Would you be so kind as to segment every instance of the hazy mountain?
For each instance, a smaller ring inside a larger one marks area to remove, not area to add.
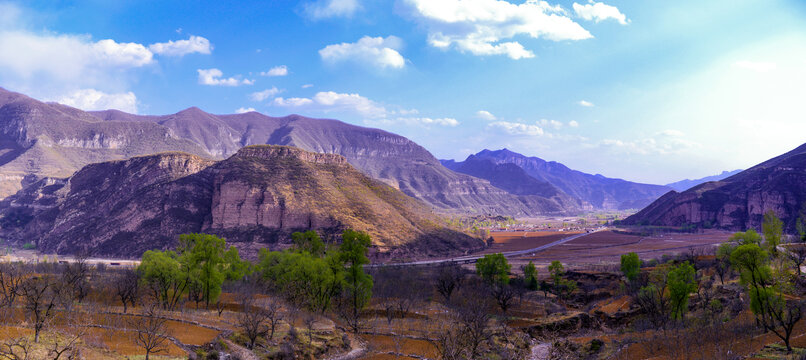
[[[330,239],[348,227],[371,234],[375,246],[382,251],[415,251],[419,253],[444,254],[479,247],[482,243],[465,234],[444,228],[425,204],[357,171],[342,156],[307,152],[293,147],[271,146],[251,146],[243,148],[230,158],[218,162],[185,153],[165,153],[87,165],[66,181],[41,180],[21,193],[6,199],[3,219],[18,219],[3,224],[4,237],[19,242],[35,241],[41,250],[48,252],[69,253],[85,248],[97,254],[125,256],[138,256],[147,249],[173,247],[179,234],[193,232],[217,233],[246,251],[287,239],[292,231],[315,229]]]
[[[699,179],[687,179],[665,185],[677,191],[684,191],[695,186],[706,182],[713,181],[718,181],[729,177],[737,174],[743,170],[738,170],[728,171],[724,171],[720,174],[711,176],[704,177]]]
[[[795,232],[795,222],[806,198],[806,143],[792,151],[762,163],[723,180],[704,183],[682,192],[672,192],[665,195],[638,213],[624,220],[629,224],[648,224],[668,226],[677,226],[688,224],[704,227],[711,226],[733,230],[744,230],[750,228],[760,229],[764,212],[772,209],[784,222],[786,231]]]
[[[597,209],[619,209],[642,208],[672,189],[664,186],[636,183],[620,179],[608,178],[598,174],[592,175],[571,169],[560,163],[546,161],[537,157],[529,157],[505,149],[492,151],[486,149],[472,156],[467,159],[487,159],[499,164],[514,164],[521,168],[530,176],[536,180],[550,184],[574,198],[591,205]],[[457,171],[462,171],[463,162],[443,161],[443,164]],[[489,180],[495,174],[489,173],[484,176],[480,173],[478,176]]]

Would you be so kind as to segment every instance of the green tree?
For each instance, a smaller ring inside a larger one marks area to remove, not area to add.
[[[672,319],[677,319],[682,320],[688,308],[689,295],[697,290],[697,285],[695,279],[695,270],[688,262],[684,262],[672,269],[668,274],[668,285]]]
[[[736,247],[734,243],[730,242],[726,242],[719,245],[716,251],[715,261],[716,259],[715,269],[720,279],[721,284],[724,285],[724,281],[725,277],[730,275],[731,271],[731,259],[730,261],[731,254]]]
[[[186,272],[182,270],[182,265],[178,259],[178,255],[172,251],[164,251],[149,250],[144,253],[137,271],[143,285],[152,292],[154,298],[159,300],[165,309],[173,309],[187,289],[188,285],[188,277]]]
[[[778,250],[777,248],[781,242],[783,234],[783,223],[775,214],[774,210],[768,210],[764,215],[762,230],[766,242],[766,246],[770,254],[774,258],[778,258]]]
[[[538,289],[537,270],[533,262],[529,260],[529,263],[523,267],[524,279],[525,284],[528,289],[534,291]]]
[[[373,280],[371,276],[365,273],[363,265],[370,263],[367,257],[367,252],[368,248],[371,244],[371,239],[369,235],[365,233],[347,229],[342,235],[342,243],[339,248],[338,256],[340,261],[344,267],[344,279],[342,287],[342,291],[340,313],[356,334],[360,329],[360,311],[368,304],[372,294]]]
[[[761,237],[754,229],[750,229],[745,232],[739,232],[735,233],[731,236],[730,240],[742,245],[747,244],[756,244],[760,245],[762,241]]]
[[[641,262],[638,256],[635,252],[629,252],[631,253],[621,255],[621,270],[625,277],[631,282],[635,281],[638,276],[640,270]]]
[[[296,232],[292,233],[292,239],[297,249],[301,251],[307,252],[313,256],[318,257],[322,257],[325,252],[325,246],[317,232],[313,230],[311,230],[304,232]]]
[[[769,255],[756,244],[747,244],[738,247],[731,255],[731,260],[735,267],[741,271],[741,283],[745,285],[751,300],[750,307],[755,315],[758,322],[765,330],[772,332],[784,342],[788,350],[792,351],[790,340],[795,324],[801,320],[803,305],[802,300],[793,300],[787,301],[784,296],[783,289],[789,288],[792,284],[782,283],[776,284],[773,280],[772,270],[769,265]]]
[[[551,262],[547,269],[551,275],[555,286],[560,286],[561,278],[564,273],[564,267],[560,261],[555,260]]]
[[[509,284],[509,273],[512,268],[502,253],[497,253],[495,254],[487,254],[476,262],[476,270],[478,275],[488,284]]]

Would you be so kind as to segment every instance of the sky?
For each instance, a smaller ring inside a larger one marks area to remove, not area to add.
[[[0,2],[0,87],[87,110],[114,108],[138,114],[171,114],[194,105],[214,114],[255,111],[274,116],[293,114],[342,120],[357,125],[379,128],[411,138],[439,158],[460,160],[483,149],[506,149],[562,163],[577,170],[636,181],[661,184],[749,167],[806,143],[806,2],[793,0],[623,1],[422,0],[184,1],[29,0]]]

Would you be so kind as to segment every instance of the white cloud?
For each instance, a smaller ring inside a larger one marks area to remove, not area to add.
[[[260,73],[261,76],[286,76],[288,73],[288,69],[286,65],[279,65],[281,66],[276,66],[271,68],[269,71],[263,72]]]
[[[596,106],[592,103],[588,101],[584,100],[577,101],[580,106],[587,107],[593,107]]]
[[[605,139],[599,142],[598,146],[616,153],[639,155],[659,155],[678,154],[683,153],[691,149],[701,147],[701,144],[685,139],[682,132],[675,130],[666,130],[658,133],[653,137],[650,137],[629,141],[614,139]]]
[[[397,124],[428,126],[434,125],[454,127],[460,124],[455,118],[444,117],[440,118],[421,116],[414,116],[420,113],[415,109],[398,109],[390,110],[385,106],[358,94],[339,93],[331,91],[316,93],[312,98],[287,98],[277,97],[272,101],[272,105],[292,109],[296,111],[351,114],[361,117],[366,124],[398,125]]]
[[[251,112],[255,112],[256,111],[255,108],[250,107],[248,108],[241,107],[237,109],[236,108],[235,113],[240,114]]]
[[[309,17],[316,20],[325,18],[338,17],[351,17],[356,12],[362,8],[358,0],[317,0],[304,5],[304,11]]]
[[[544,130],[540,126],[536,125],[527,124],[510,122],[502,121],[496,121],[488,125],[488,128],[494,128],[499,129],[510,135],[518,135],[539,136],[544,134]]]
[[[734,62],[734,66],[740,68],[749,70],[761,73],[766,73],[774,70],[777,68],[777,64],[773,62],[763,62],[743,60],[741,61]]]
[[[588,31],[568,17],[564,9],[558,5],[553,7],[543,0],[527,0],[520,5],[501,0],[476,0],[472,1],[450,0],[435,1],[431,0],[404,0],[412,9],[411,14],[428,28],[428,43],[435,47],[445,49],[452,47],[477,55],[505,55],[513,59],[530,58],[535,56],[533,52],[527,49],[518,41],[501,41],[523,35],[555,41],[588,39],[593,37]]]
[[[222,78],[223,74],[221,70],[214,68],[211,69],[198,69],[198,80],[199,84],[215,86],[229,86],[252,85],[255,80],[243,79],[236,77]]]
[[[605,20],[612,19],[617,21],[622,25],[626,25],[630,22],[623,13],[621,13],[617,7],[598,2],[594,2],[593,0],[589,0],[588,4],[582,5],[575,2],[572,6],[577,16],[588,21],[594,21],[597,23]]]
[[[167,56],[176,56],[181,57],[185,55],[195,53],[206,54],[210,54],[213,48],[208,39],[200,36],[191,36],[186,40],[170,41],[163,43],[157,43],[149,45],[148,49],[156,54]]]
[[[304,84],[300,87],[304,89],[313,87],[315,85],[311,84]]]
[[[394,36],[390,36],[386,38],[365,36],[354,43],[345,43],[329,45],[318,51],[323,61],[331,63],[350,62],[365,64],[382,69],[390,68],[399,69],[404,67],[406,60],[397,50],[402,47],[402,40]]]
[[[579,127],[579,123],[577,121],[573,120],[572,120],[570,121],[569,121],[568,125],[571,127],[575,128]]]
[[[493,121],[497,119],[496,116],[489,112],[484,110],[478,110],[476,114],[477,117],[488,121]]]
[[[685,135],[682,131],[671,129],[665,129],[667,130],[660,131],[657,135],[663,136],[674,137],[681,137]]]
[[[275,96],[283,91],[275,87],[271,87],[273,88],[268,89],[258,92],[251,93],[249,96],[253,101],[262,101]]]
[[[56,102],[88,111],[99,110],[115,109],[130,113],[137,113],[137,100],[135,94],[131,92],[111,94],[109,94],[93,89],[81,89],[53,100]]]
[[[538,123],[540,126],[545,127],[550,127],[556,129],[554,130],[558,130],[563,127],[563,123],[559,121],[555,120],[541,119]]]

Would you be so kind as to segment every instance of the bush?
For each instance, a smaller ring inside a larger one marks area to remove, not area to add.
[[[36,245],[35,245],[32,243],[28,242],[23,245],[23,249],[27,250],[31,250],[36,249]]]

